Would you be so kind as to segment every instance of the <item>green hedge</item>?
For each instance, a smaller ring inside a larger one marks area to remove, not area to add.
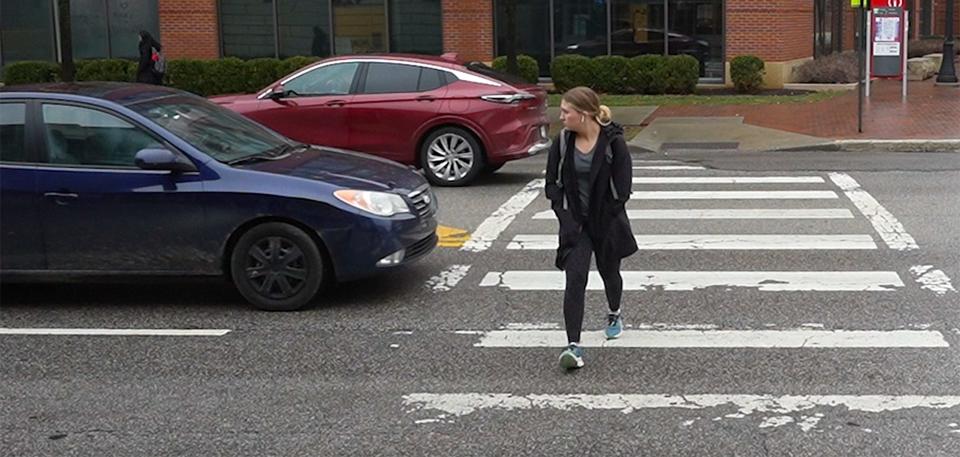
[[[694,93],[699,76],[699,71],[700,65],[697,59],[689,55],[667,56],[663,75],[666,93],[671,94],[690,94]]]
[[[3,76],[3,80],[6,85],[12,85],[38,83],[52,82],[59,81],[60,77],[60,67],[57,63],[42,61],[22,61],[10,64],[5,67]]]
[[[249,93],[258,91],[280,78],[318,60],[314,57],[302,57],[298,56],[282,60],[267,58],[244,61],[236,58],[227,58],[215,60],[175,59],[167,61],[166,85],[205,96],[236,93]],[[136,81],[137,62],[121,59],[97,59],[76,61],[76,81]],[[4,71],[4,82],[8,85],[51,82],[59,81],[60,67],[58,63],[38,61],[26,61],[9,64]]]
[[[642,55],[630,59],[631,72],[628,81],[628,85],[633,89],[634,93],[641,94],[652,94],[657,95],[665,93],[666,89],[666,57],[662,55]]]
[[[625,94],[634,93],[635,89],[631,85],[631,65],[628,58],[621,56],[601,56],[593,59],[595,65],[596,73],[594,77],[596,90],[602,93],[615,94]]]
[[[757,57],[751,55],[737,56],[731,60],[731,78],[737,92],[744,93],[752,93],[759,89],[763,82],[764,71],[764,61]]]
[[[85,60],[75,61],[76,69],[75,80],[80,81],[136,81],[137,62],[131,60],[117,59],[97,59],[95,60]]]
[[[537,84],[539,77],[539,63],[532,57],[522,54],[517,56],[517,63],[520,76],[523,80],[532,84]],[[493,60],[492,64],[492,68],[498,71],[506,73],[506,56],[500,56]]]
[[[556,57],[551,63],[551,74],[556,90],[560,92],[565,92],[573,87],[584,86],[592,88],[596,88],[596,62],[588,57],[580,55],[562,55]]]

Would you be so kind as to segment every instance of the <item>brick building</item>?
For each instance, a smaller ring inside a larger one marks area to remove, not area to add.
[[[567,52],[588,55],[689,54],[700,60],[703,81],[721,81],[728,75],[728,62],[737,55],[754,54],[767,61],[767,84],[776,85],[789,80],[794,66],[817,55],[853,49],[855,17],[848,0],[512,0],[481,0],[71,0],[74,54],[76,58],[135,57],[137,30],[149,30],[163,43],[168,58],[277,57],[375,52],[458,53],[465,60],[491,61],[513,36],[519,52],[536,57],[546,78],[551,58]],[[21,60],[58,59],[55,0],[0,0],[0,65]],[[906,0],[911,6],[912,38],[944,34],[946,0]],[[960,31],[960,11],[956,12],[955,30]],[[514,33],[509,32],[510,22],[517,24]]]

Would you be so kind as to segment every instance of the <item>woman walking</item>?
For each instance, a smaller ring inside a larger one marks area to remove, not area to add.
[[[621,300],[623,286],[620,271],[621,260],[638,250],[625,209],[632,188],[632,161],[624,139],[622,127],[612,122],[609,108],[600,104],[598,95],[587,87],[576,87],[563,94],[560,110],[560,117],[564,127],[549,152],[546,174],[546,194],[559,221],[559,240],[555,266],[565,271],[564,316],[568,345],[560,354],[560,365],[568,369],[583,367],[583,353],[580,342],[585,304],[585,294],[592,256],[596,256],[596,265],[603,282],[609,309],[605,334],[608,339],[620,337],[623,327]]]
[[[139,31],[139,60],[136,78],[137,82],[158,85],[162,84],[164,74],[162,70],[165,65],[161,51],[162,47],[160,43],[154,39],[150,33],[146,31]]]

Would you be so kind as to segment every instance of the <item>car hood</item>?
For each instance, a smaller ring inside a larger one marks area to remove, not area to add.
[[[207,98],[211,101],[220,105],[224,105],[242,101],[255,100],[258,94],[233,94],[231,95],[221,95]]]
[[[283,159],[256,163],[243,166],[243,168],[264,172],[322,181],[335,186],[360,190],[397,191],[406,194],[426,185],[425,178],[409,167],[387,160],[356,152],[326,147],[313,146],[306,150]]]

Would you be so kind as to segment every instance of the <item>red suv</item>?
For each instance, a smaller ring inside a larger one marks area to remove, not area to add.
[[[211,99],[225,107],[249,117],[297,141],[366,152],[421,168],[428,179],[436,185],[458,186],[467,184],[481,173],[495,171],[508,161],[532,156],[549,148],[546,93],[542,88],[499,73],[480,63],[459,64],[453,56],[436,57],[401,55],[365,55],[330,58],[303,68],[283,78],[256,94],[216,97]]]

